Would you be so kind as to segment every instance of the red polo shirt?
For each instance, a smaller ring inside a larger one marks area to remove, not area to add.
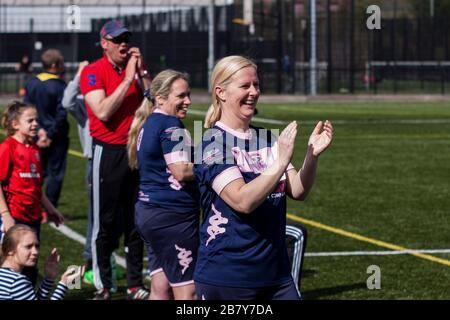
[[[90,127],[90,132],[92,137],[108,144],[121,145],[125,145],[128,139],[127,135],[133,119],[135,112],[142,102],[143,96],[136,80],[134,80],[126,94],[122,104],[116,112],[111,117],[108,121],[102,121],[98,119],[92,111],[88,103],[86,101]],[[82,72],[80,80],[80,88],[83,95],[95,90],[101,89],[105,91],[106,96],[110,96],[116,89],[124,79],[126,74],[125,69],[120,70],[116,67],[104,56],[104,57],[85,67]]]
[[[42,184],[43,182],[40,155],[40,150],[36,144],[32,144],[26,145],[19,142],[12,137],[8,137],[0,146],[0,179],[3,192],[12,217],[25,222],[33,222],[41,219],[42,209],[41,205],[42,195]]]

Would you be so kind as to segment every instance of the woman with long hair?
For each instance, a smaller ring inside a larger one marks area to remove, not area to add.
[[[175,299],[195,299],[195,289],[192,278],[198,246],[199,211],[198,200],[198,190],[194,180],[192,158],[192,145],[189,134],[181,121],[185,117],[191,101],[187,74],[172,70],[166,70],[159,73],[152,81],[150,92],[137,111],[129,133],[128,152],[130,167],[139,169],[140,181],[138,199],[136,204],[135,217],[136,226],[150,253],[152,283],[150,299],[170,299],[172,294]],[[172,290],[160,290],[168,287]]]

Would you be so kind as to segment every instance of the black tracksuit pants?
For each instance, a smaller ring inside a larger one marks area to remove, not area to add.
[[[114,250],[118,248],[120,235],[124,232],[124,241],[127,264],[127,280],[128,288],[142,286],[143,250],[143,243],[135,227],[134,220],[134,208],[139,180],[138,172],[130,169],[128,165],[126,146],[106,144],[94,139],[93,144],[93,177],[92,194],[93,216],[92,245],[92,259],[94,275],[94,282],[97,289],[112,289],[110,257]]]

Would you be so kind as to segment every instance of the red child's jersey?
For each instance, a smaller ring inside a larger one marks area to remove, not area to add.
[[[33,222],[41,219],[42,211],[41,203],[42,193],[42,185],[43,181],[39,146],[33,143],[28,145],[19,142],[12,137],[8,137],[0,146],[0,179],[3,192],[12,217],[25,222]]]

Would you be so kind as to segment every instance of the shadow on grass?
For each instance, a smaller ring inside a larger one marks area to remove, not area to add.
[[[356,290],[361,289],[367,289],[367,286],[365,282],[363,283],[358,283],[333,287],[323,288],[315,290],[306,291],[302,291],[302,296],[304,300],[313,300],[318,299],[323,297],[336,295],[343,292]]]
[[[96,290],[93,286],[89,286],[83,285],[83,289],[81,290],[71,290],[66,294],[65,299],[66,300],[92,300],[94,296]],[[112,294],[111,295],[111,300],[126,300],[126,291],[127,287],[125,286],[119,286],[117,292]]]
[[[314,275],[314,274],[318,272],[317,271],[310,269],[312,270],[308,270],[309,269],[305,270],[302,270],[300,278],[300,280],[306,278],[307,278]]]

